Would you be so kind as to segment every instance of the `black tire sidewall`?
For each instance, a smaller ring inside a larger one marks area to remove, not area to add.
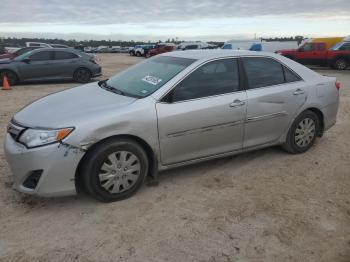
[[[296,118],[293,123],[289,131],[287,140],[288,146],[291,150],[292,153],[303,153],[309,150],[313,145],[316,139],[318,133],[320,129],[320,122],[317,115],[314,112],[310,111],[305,111]],[[312,140],[309,144],[309,145],[305,147],[301,147],[296,144],[294,135],[297,128],[300,122],[305,118],[309,118],[313,120],[315,123],[316,131],[315,129],[315,134]]]
[[[88,69],[84,68],[80,68],[78,69],[74,72],[74,76],[73,77],[76,82],[81,83],[87,83],[91,81],[91,73]],[[77,75],[79,71],[86,71],[84,72],[88,73],[89,77],[86,79],[82,80],[77,77]]]
[[[97,146],[87,153],[88,154],[84,161],[82,170],[83,178],[84,185],[86,190],[96,199],[103,202],[109,202],[121,200],[128,198],[135,194],[142,185],[147,175],[148,169],[148,161],[147,156],[145,152],[141,146],[134,142],[130,140],[113,140],[111,141],[105,142]],[[124,192],[117,194],[112,194],[105,190],[100,184],[98,175],[100,170],[101,165],[105,162],[107,156],[114,152],[123,150],[128,151],[134,154],[139,158],[141,166],[141,171],[138,179],[136,183],[128,190]]]

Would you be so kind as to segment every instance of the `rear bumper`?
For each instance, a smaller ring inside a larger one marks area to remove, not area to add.
[[[96,68],[95,67],[93,71],[92,69],[92,75],[93,77],[97,77],[102,75],[102,67],[98,66]]]
[[[339,105],[339,96],[336,102],[325,107],[320,110],[322,111],[324,118],[324,131],[326,131],[335,125],[338,111]]]
[[[8,134],[6,134],[4,149],[6,158],[10,166],[14,181],[13,189],[23,193],[47,197],[56,196],[66,196],[76,194],[75,181],[75,173],[78,165],[83,155],[83,152],[77,152],[66,148],[57,144],[53,144],[32,149],[28,149],[23,145],[18,143]],[[41,173],[40,178],[35,188],[29,188],[24,185],[24,183],[31,174],[39,169]]]

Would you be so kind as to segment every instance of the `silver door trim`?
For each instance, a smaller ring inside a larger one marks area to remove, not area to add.
[[[281,112],[280,112],[269,114],[253,117],[247,118],[245,122],[247,123],[259,121],[263,120],[272,119],[278,117],[286,116],[289,114],[285,111]]]
[[[182,136],[187,135],[198,133],[213,131],[213,130],[221,128],[225,128],[234,126],[245,123],[243,122],[245,121],[239,120],[237,121],[225,123],[209,126],[193,129],[167,134],[167,137],[171,138],[174,137],[178,137]]]

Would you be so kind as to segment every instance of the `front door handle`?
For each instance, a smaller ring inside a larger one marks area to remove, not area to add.
[[[305,93],[305,91],[301,89],[297,89],[293,94],[294,95],[300,95]]]
[[[230,107],[240,107],[246,104],[244,103],[246,102],[239,100],[234,100],[230,105]]]

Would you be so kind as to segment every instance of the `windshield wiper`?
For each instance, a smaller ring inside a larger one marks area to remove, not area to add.
[[[126,96],[126,94],[122,91],[114,87],[108,85],[107,82],[108,79],[98,82],[98,85],[102,88],[104,89],[120,95]]]
[[[125,92],[115,87],[111,86],[110,87],[107,83],[108,79],[100,81],[99,80],[98,84],[100,87],[111,92],[121,95],[135,98],[139,99],[144,97],[141,96],[128,93]]]

